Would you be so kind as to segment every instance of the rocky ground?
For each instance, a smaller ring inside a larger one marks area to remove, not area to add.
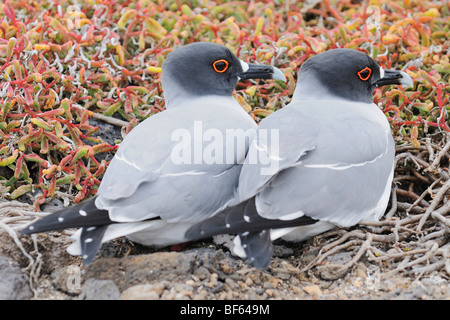
[[[369,259],[370,255],[366,254],[355,260],[361,246],[350,246],[326,257],[317,265],[311,263],[324,254],[323,249],[326,238],[342,236],[342,232],[349,233],[365,229],[360,228],[327,234],[296,245],[277,241],[275,248],[275,256],[268,270],[259,270],[231,255],[228,249],[230,238],[226,236],[219,236],[210,241],[190,243],[180,251],[172,251],[168,248],[156,250],[142,247],[122,238],[103,245],[96,260],[87,267],[83,266],[79,258],[68,255],[64,249],[71,240],[66,233],[55,232],[17,238],[12,231],[0,233],[0,299],[158,299],[169,300],[190,299],[194,300],[227,299],[239,300],[296,299],[340,299],[450,299],[449,273],[443,269],[425,274],[418,270],[393,271],[394,260],[376,264]],[[25,210],[25,205],[21,204],[21,210]]]

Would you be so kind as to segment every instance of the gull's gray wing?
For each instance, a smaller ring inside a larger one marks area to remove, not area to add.
[[[267,139],[267,146],[256,149],[277,160],[271,163],[273,167],[278,167],[273,174],[261,175],[262,163],[252,164],[246,162],[241,172],[239,190],[241,201],[256,196],[257,213],[266,219],[294,220],[305,215],[317,220],[325,220],[343,226],[353,225],[368,216],[384,210],[388,200],[393,170],[394,144],[386,118],[374,104],[350,103],[346,102],[341,104],[337,101],[323,101],[310,104],[306,101],[300,104],[291,105],[267,118],[260,126],[258,131],[265,129],[279,129],[279,142]],[[254,144],[258,145],[259,139]]]
[[[192,227],[186,233],[186,239],[197,239],[221,233],[239,234],[238,244],[255,266],[263,268],[267,267],[272,253],[268,229],[289,228],[304,225],[311,225],[320,220],[327,221],[339,226],[351,226],[372,215],[378,218],[385,210],[389,197],[393,171],[394,145],[387,120],[375,104],[367,104],[333,101],[305,102],[291,105],[269,116],[260,124],[256,137],[251,146],[240,175],[239,186],[240,204]],[[276,138],[266,138],[273,134]],[[255,153],[252,161],[251,152]]]
[[[239,174],[247,148],[238,149],[232,162],[207,164],[209,140],[200,145],[200,163],[194,159],[197,147],[187,148],[192,151],[191,160],[199,163],[180,163],[179,154],[182,149],[180,145],[188,140],[195,144],[209,133],[209,137],[226,136],[228,130],[244,133],[255,129],[256,125],[236,102],[231,106],[229,102],[211,106],[209,102],[201,102],[164,111],[151,117],[132,130],[120,146],[116,155],[110,164],[98,192],[96,203],[97,207],[108,211],[112,221],[123,222],[140,221],[158,216],[170,222],[185,221],[194,222],[207,218],[230,203],[235,197]],[[222,152],[229,152],[224,144]]]
[[[286,107],[270,115],[261,122],[256,133],[256,137],[251,144],[240,176],[238,189],[241,202],[247,200],[253,197],[263,190],[269,181],[270,181],[285,169],[295,165],[308,152],[315,149],[317,137],[320,129],[318,126],[310,125],[308,129],[304,130],[307,123],[301,117],[305,116],[296,108]]]

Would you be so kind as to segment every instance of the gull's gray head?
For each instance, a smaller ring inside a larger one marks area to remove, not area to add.
[[[412,86],[413,84],[411,77],[407,74],[401,71],[391,70],[384,70],[369,56],[359,51],[350,49],[333,49],[317,55],[307,60],[302,66],[299,73],[297,86],[294,94],[294,98],[299,99],[327,99],[340,98],[352,101],[371,103],[373,90],[378,87],[391,84],[398,84]]]
[[[249,64],[244,62],[237,58],[235,54],[225,46],[213,43],[205,42],[197,42],[176,49],[168,55],[162,66],[162,85],[167,105],[189,97],[199,97],[208,95],[231,96],[236,84],[239,79],[277,79],[285,81],[285,77],[277,68],[270,66]]]

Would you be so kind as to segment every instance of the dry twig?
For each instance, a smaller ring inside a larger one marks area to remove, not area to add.
[[[349,231],[343,230],[333,231],[317,236],[315,242],[323,244],[319,254],[307,265],[301,269],[305,271],[317,267],[321,274],[327,265],[327,258],[342,251],[349,251],[354,254],[352,260],[339,268],[335,265],[328,265],[335,270],[335,278],[344,276],[348,270],[366,254],[368,263],[383,264],[384,269],[388,268],[387,275],[391,275],[400,272],[407,274],[415,275],[418,279],[431,273],[443,271],[450,277],[450,246],[448,242],[450,235],[450,219],[446,217],[450,212],[450,180],[447,173],[450,145],[450,135],[441,133],[442,141],[432,141],[431,137],[422,140],[424,147],[414,149],[407,145],[396,149],[398,153],[395,159],[395,169],[394,185],[391,198],[391,206],[382,221],[361,221],[356,229]]]

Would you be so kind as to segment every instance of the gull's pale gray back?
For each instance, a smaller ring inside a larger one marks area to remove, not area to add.
[[[176,155],[172,153],[175,147],[181,143],[172,133],[181,128],[187,133],[194,149],[194,138],[203,138],[204,131],[215,130],[225,137],[226,130],[255,129],[256,125],[238,104],[230,106],[225,103],[216,101],[217,105],[213,107],[201,99],[198,103],[179,109],[171,109],[156,115],[143,123],[132,131],[129,142],[121,147],[108,168],[109,174],[105,176],[100,187],[96,203],[98,207],[108,210],[111,218],[116,221],[137,221],[160,217],[168,221],[200,221],[214,214],[234,198],[241,166],[239,159],[244,160],[247,147],[235,150],[238,154],[234,156],[235,162],[227,163],[207,164],[208,159],[202,158],[200,162],[177,163],[174,158]],[[200,144],[200,156],[205,157],[205,149],[211,144],[206,141]],[[201,137],[196,137],[196,120],[201,118]],[[205,116],[214,112],[215,117]]]

